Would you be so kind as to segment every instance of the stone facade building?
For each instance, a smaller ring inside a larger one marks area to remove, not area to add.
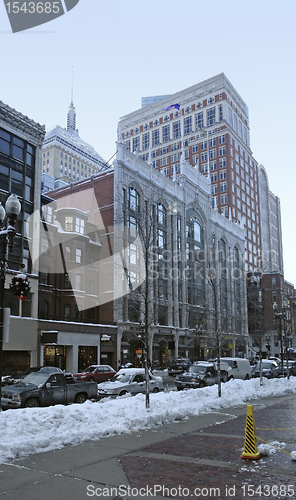
[[[36,365],[39,351],[37,331],[38,327],[38,270],[32,263],[31,257],[36,258],[39,251],[39,230],[37,225],[33,235],[35,213],[39,213],[40,207],[41,167],[41,148],[45,133],[45,127],[23,115],[0,101],[0,202],[4,205],[10,193],[15,193],[21,204],[21,211],[16,222],[16,234],[12,251],[7,254],[7,267],[4,298],[4,307],[10,308],[11,313],[9,337],[9,341],[3,344],[3,357],[2,374],[11,373],[11,371],[25,370],[31,365]],[[26,300],[22,302],[10,292],[9,285],[14,275],[21,271],[27,274],[30,284],[31,290]],[[29,219],[33,221],[32,225],[28,224]]]
[[[192,166],[181,156],[179,174],[169,178],[150,164],[125,149],[119,138],[117,158],[114,165],[114,211],[115,227],[125,227],[116,239],[115,251],[121,252],[124,268],[115,274],[115,286],[119,298],[115,301],[114,318],[118,327],[118,358],[123,362],[141,363],[143,347],[137,338],[144,327],[148,326],[149,343],[148,357],[155,364],[166,365],[171,357],[184,356],[194,359],[206,359],[217,354],[217,339],[215,335],[218,331],[223,354],[246,356],[248,342],[244,247],[245,237],[243,224],[232,221],[212,208],[210,179],[201,174],[198,168]],[[149,284],[147,289],[143,283],[145,277]]]

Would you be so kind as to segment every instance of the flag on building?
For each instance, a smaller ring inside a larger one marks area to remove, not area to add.
[[[170,106],[166,108],[161,108],[164,110],[169,110],[174,108],[178,110],[180,110],[180,104],[174,104],[170,105]]]

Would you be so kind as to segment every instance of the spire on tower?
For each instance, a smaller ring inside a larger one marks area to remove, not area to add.
[[[67,130],[70,131],[76,131],[76,112],[73,101],[73,65],[72,67],[72,77],[71,96],[71,102],[68,110],[67,119]]]

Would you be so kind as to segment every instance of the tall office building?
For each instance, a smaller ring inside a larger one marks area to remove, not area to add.
[[[42,152],[42,191],[46,192],[54,188],[61,187],[72,182],[82,180],[108,168],[104,159],[88,144],[81,139],[76,128],[76,112],[72,99],[67,116],[67,129],[58,126],[47,132],[44,140]],[[52,186],[52,177],[59,182],[54,186]]]
[[[250,271],[256,269],[261,252],[260,209],[258,171],[258,162],[254,159],[250,146],[250,131],[248,107],[223,73],[148,105],[121,118],[119,124],[120,135],[128,152],[137,152],[142,160],[148,161],[150,154],[154,169],[163,170],[169,178],[180,172],[180,161],[182,152],[186,160],[192,167],[197,167],[200,172],[211,179],[212,206],[218,208],[219,212],[236,221],[242,221],[246,227],[245,254],[247,267]]]
[[[267,173],[263,165],[259,165],[259,194],[260,202],[261,224],[262,254],[263,258],[262,267],[264,273],[279,272],[283,274],[284,270],[283,261],[282,236],[281,221],[281,211],[279,198],[270,191],[268,180]]]

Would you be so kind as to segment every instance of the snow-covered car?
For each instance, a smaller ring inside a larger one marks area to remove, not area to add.
[[[264,359],[262,361],[262,376],[263,376],[270,379],[279,377],[280,373],[280,368],[275,361]],[[257,362],[252,371],[252,377],[256,378],[260,377],[260,362]]]
[[[218,383],[218,373],[217,368],[215,363],[203,362],[199,362],[196,364],[194,364],[189,367],[188,371],[181,374],[176,377],[175,383],[177,390],[181,390],[191,388],[200,388]],[[226,382],[228,379],[226,370],[220,370],[220,375],[221,381]]]
[[[121,369],[111,378],[108,381],[98,384],[98,397],[100,398],[113,396],[122,396],[129,393],[133,395],[140,393],[145,393],[146,386],[145,375],[145,370],[140,368],[129,368],[127,369]],[[149,373],[149,392],[155,393],[164,390],[163,381],[162,377],[157,377]]]
[[[107,365],[91,365],[83,371],[84,372],[74,374],[73,376],[75,380],[84,381],[95,381],[98,383],[104,382],[111,378],[112,376],[116,374],[116,372],[111,366]]]

